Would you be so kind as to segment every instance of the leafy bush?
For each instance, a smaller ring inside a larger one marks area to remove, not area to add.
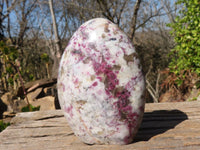
[[[173,100],[186,100],[188,96],[191,92],[193,88],[199,88],[200,86],[199,82],[200,80],[200,33],[199,35],[200,27],[200,5],[199,0],[178,0],[176,5],[181,5],[182,9],[180,10],[179,15],[176,19],[176,22],[168,25],[172,28],[171,34],[174,36],[174,40],[176,44],[175,48],[171,50],[170,55],[172,59],[169,65],[169,70],[165,70],[164,72],[167,78],[162,82],[161,87],[163,91],[170,93]]]
[[[200,33],[199,35],[200,29],[200,4],[199,0],[178,0],[177,5],[183,5],[182,9],[180,10],[179,15],[176,19],[176,22],[170,25],[173,29],[171,33],[174,35],[176,44],[175,48],[171,51],[172,61],[169,66],[171,71],[177,75],[180,75],[182,71],[190,70],[191,72],[195,72],[199,77],[200,75]]]

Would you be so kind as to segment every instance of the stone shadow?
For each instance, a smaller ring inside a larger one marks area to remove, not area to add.
[[[171,129],[172,129],[183,121],[188,119],[187,115],[183,112],[179,110],[175,109],[176,110],[161,110],[150,112],[145,112],[144,115],[142,123],[136,136],[133,142],[146,141],[150,140],[151,138],[155,136],[163,133]]]

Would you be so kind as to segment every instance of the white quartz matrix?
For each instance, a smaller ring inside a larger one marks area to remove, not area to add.
[[[120,30],[117,25],[106,19],[101,18],[97,18],[88,21],[79,27],[79,28],[74,34],[64,52],[60,64],[58,78],[58,91],[59,101],[69,125],[77,136],[84,142],[90,144],[128,144],[132,142],[141,122],[144,111],[144,92],[145,86],[144,81],[144,77],[141,70],[141,66],[136,52],[131,42],[125,33]]]

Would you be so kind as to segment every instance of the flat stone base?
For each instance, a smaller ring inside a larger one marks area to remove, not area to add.
[[[195,150],[200,149],[200,110],[199,112],[200,104],[197,100],[193,102],[165,103],[160,103],[146,104],[145,112],[142,124],[138,133],[133,143],[128,145],[88,145],[81,142],[73,133],[69,127],[65,119],[61,110],[56,110],[44,111],[21,113],[17,114],[11,121],[12,125],[7,128],[7,129],[0,133],[0,150],[42,150],[46,149],[51,150],[51,149],[62,150],[122,150],[129,149],[133,150],[137,149],[178,149],[191,149]]]

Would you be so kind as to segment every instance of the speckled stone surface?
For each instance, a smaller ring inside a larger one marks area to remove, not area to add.
[[[141,66],[134,48],[131,42],[128,38],[125,33],[120,30],[115,24],[106,19],[101,18],[97,18],[88,21],[79,27],[79,29],[74,33],[63,54],[59,68],[58,83],[57,82],[59,100],[61,107],[70,126],[76,135],[84,142],[90,144],[127,144],[131,143],[138,129],[142,119],[144,111],[144,91],[145,87],[144,78],[141,70]]]

